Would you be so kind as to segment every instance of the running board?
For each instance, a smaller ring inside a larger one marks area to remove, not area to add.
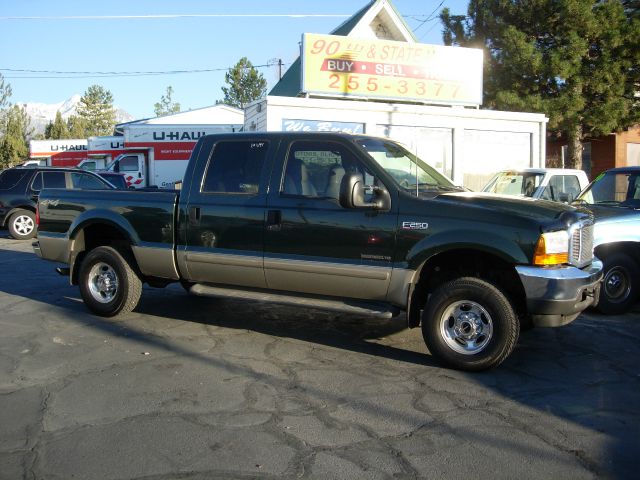
[[[200,296],[230,298],[295,306],[321,309],[328,311],[388,319],[397,315],[400,311],[393,306],[349,299],[348,301],[326,297],[315,297],[277,293],[210,286],[201,284],[195,284],[190,289],[190,293]]]

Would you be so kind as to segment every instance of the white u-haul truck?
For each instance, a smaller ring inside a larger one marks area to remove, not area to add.
[[[123,150],[113,161],[105,165],[105,170],[124,174],[127,183],[130,187],[139,188],[151,187],[166,188],[174,188],[176,182],[181,181],[185,172],[190,155],[199,138],[205,135],[215,133],[227,133],[240,130],[236,125],[173,125],[151,124],[134,124],[124,126],[124,137],[96,137],[96,141],[101,138],[116,138],[123,139]]]
[[[29,159],[24,164],[25,166],[30,165],[60,167],[74,167],[88,158],[88,143],[87,139],[71,139],[55,140],[49,139],[47,140],[30,140],[29,145],[30,154]]]
[[[182,179],[191,153],[199,137],[213,133],[226,133],[239,131],[243,125],[226,124],[222,125],[184,124],[133,124],[122,127],[124,135],[118,136],[91,137],[87,139],[54,140],[30,141],[30,160],[24,164],[60,167],[77,167],[94,171],[109,171],[122,173],[130,187],[141,188],[157,186],[159,188],[173,188],[178,181]]]

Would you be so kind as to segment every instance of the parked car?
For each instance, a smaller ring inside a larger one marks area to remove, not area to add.
[[[132,311],[140,300],[143,282],[158,288],[179,281],[193,294],[258,300],[389,317],[404,309],[409,327],[422,326],[423,337],[432,356],[451,367],[467,370],[480,370],[499,365],[514,349],[521,326],[559,327],[572,321],[598,299],[603,264],[592,257],[592,215],[560,203],[527,201],[486,194],[465,192],[395,142],[373,137],[341,134],[293,132],[254,132],[202,136],[191,155],[181,191],[43,191],[38,205],[40,221],[35,251],[42,258],[68,265],[57,269],[79,287],[84,303],[94,313],[108,317]]]
[[[603,313],[615,314],[627,311],[640,298],[640,167],[626,167],[608,170],[597,177],[578,197],[575,203],[585,205],[595,214],[594,237],[595,255],[604,262],[604,278],[600,298],[596,308]]]
[[[28,167],[14,167],[0,172],[0,226],[8,229],[11,236],[16,239],[25,239],[32,238],[36,233],[36,205],[40,192],[43,188],[64,189],[114,189],[114,186],[97,175],[83,170],[30,166]]]
[[[125,176],[121,173],[102,171],[95,171],[95,173],[112,184],[115,188],[123,190],[130,188],[127,183]]]
[[[499,172],[491,179],[483,189],[483,192],[526,197],[569,203],[575,199],[578,195],[589,183],[586,173],[582,170],[549,168],[528,168],[519,170],[507,170]]]

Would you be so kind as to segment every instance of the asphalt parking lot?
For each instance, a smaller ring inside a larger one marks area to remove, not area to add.
[[[536,330],[523,334],[513,355],[498,369],[476,375],[443,369],[430,359],[418,330],[406,330],[402,318],[385,321],[286,307],[190,297],[179,286],[145,290],[137,311],[118,320],[105,320],[89,313],[80,300],[78,290],[53,271],[54,264],[40,260],[32,252],[29,241],[14,241],[0,230],[0,479],[170,479],[333,478],[356,479],[468,478],[636,478],[640,448],[640,307],[628,315],[606,317],[589,312],[565,328]]]

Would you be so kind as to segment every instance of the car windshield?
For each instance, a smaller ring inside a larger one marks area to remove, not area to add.
[[[621,172],[605,172],[597,177],[582,193],[576,200],[577,203],[584,203],[598,205],[608,205],[637,208],[640,208],[640,172],[625,173]]]
[[[497,174],[492,179],[483,189],[483,192],[507,195],[532,197],[543,179],[544,173],[526,172],[504,171]]]
[[[356,144],[378,163],[394,180],[401,189],[417,196],[435,194],[444,191],[461,191],[465,189],[454,185],[451,181],[404,148],[394,142],[382,139],[368,139],[356,139]]]

